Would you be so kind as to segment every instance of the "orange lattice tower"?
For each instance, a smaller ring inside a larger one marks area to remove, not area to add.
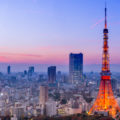
[[[89,112],[89,114],[93,114],[95,112],[108,112],[110,116],[111,115],[113,117],[115,117],[118,111],[119,113],[120,111],[120,109],[118,104],[115,98],[112,90],[111,81],[111,74],[109,64],[109,60],[108,47],[109,49],[108,44],[108,36],[107,21],[107,16],[106,14],[107,10],[105,6],[105,27],[103,31],[104,35],[104,42],[103,49],[102,64],[101,79],[100,85],[99,87],[99,91],[96,99],[92,107]]]

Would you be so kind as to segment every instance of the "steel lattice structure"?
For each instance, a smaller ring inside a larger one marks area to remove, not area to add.
[[[108,112],[110,116],[111,115],[113,117],[115,117],[118,111],[119,113],[120,111],[120,109],[118,104],[115,98],[112,90],[111,81],[111,74],[109,64],[109,58],[108,47],[109,49],[108,44],[108,36],[107,21],[107,16],[106,11],[107,13],[107,9],[105,6],[105,27],[103,31],[104,35],[104,42],[103,49],[102,64],[101,79],[100,83],[99,90],[97,97],[94,103],[89,112],[89,114],[93,114],[95,112]]]

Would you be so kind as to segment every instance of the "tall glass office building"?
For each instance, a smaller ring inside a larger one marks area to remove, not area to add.
[[[48,68],[48,82],[51,83],[55,83],[56,81],[56,66],[51,66],[49,67]]]
[[[76,54],[71,53],[69,56],[69,79],[70,83],[77,83],[82,82],[83,78],[83,54],[82,53]]]

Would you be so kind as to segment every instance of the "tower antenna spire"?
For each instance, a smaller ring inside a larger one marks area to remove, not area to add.
[[[107,4],[105,0],[105,29],[107,29]]]

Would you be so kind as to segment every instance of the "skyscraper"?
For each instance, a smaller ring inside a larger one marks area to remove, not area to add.
[[[41,106],[42,105],[43,105],[43,107],[48,100],[48,86],[43,85],[41,86],[40,87],[40,102],[39,100]]]
[[[82,82],[83,72],[83,54],[82,53],[76,54],[71,53],[69,56],[69,79],[70,83],[75,83]]]
[[[50,83],[54,83],[56,80],[56,66],[51,66],[49,67],[48,68],[48,82]]]
[[[28,72],[29,75],[32,75],[34,72],[34,66],[30,66]]]
[[[7,73],[10,74],[11,72],[11,67],[9,65],[7,68]]]
[[[41,110],[41,114],[44,115],[46,114],[46,110],[45,109],[46,103],[48,100],[48,86],[44,85],[41,85],[40,88],[40,94],[39,99],[39,103]]]

